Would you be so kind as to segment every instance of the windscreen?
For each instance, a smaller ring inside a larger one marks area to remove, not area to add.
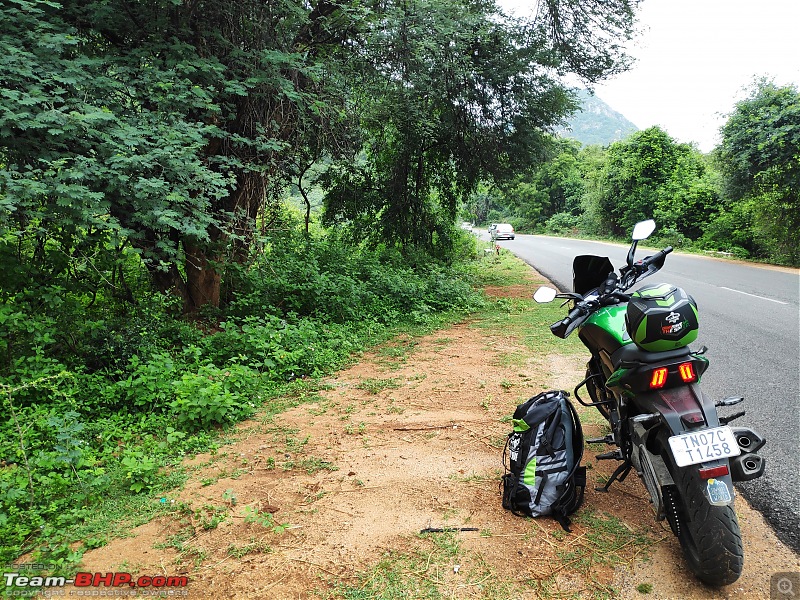
[[[573,291],[580,294],[584,294],[590,290],[600,286],[606,279],[609,274],[613,272],[613,266],[607,257],[603,257],[591,255],[581,255],[575,257],[573,263]]]

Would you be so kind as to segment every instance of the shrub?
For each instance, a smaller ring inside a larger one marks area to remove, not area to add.
[[[252,397],[255,393],[261,381],[259,374],[246,366],[233,364],[224,369],[210,364],[202,366],[196,373],[186,373],[173,382],[174,399],[170,404],[176,423],[181,427],[191,431],[212,428],[219,425],[231,424],[249,416],[254,412],[255,404]]]
[[[77,560],[81,554],[66,530],[86,519],[108,493],[151,494],[173,481],[160,469],[171,458],[213,446],[215,430],[249,417],[276,384],[331,372],[369,342],[382,338],[390,327],[409,322],[429,322],[438,312],[477,306],[483,301],[470,285],[468,271],[420,253],[405,257],[389,246],[369,249],[347,245],[333,235],[321,239],[289,234],[265,242],[251,263],[239,263],[226,274],[225,303],[191,320],[181,317],[173,298],[159,294],[137,293],[137,304],[123,302],[101,289],[95,297],[86,297],[57,286],[3,293],[0,314],[0,398],[14,418],[0,423],[0,514],[0,561],[12,562],[25,551],[55,564]],[[473,237],[452,237],[463,257],[475,255]]]
[[[559,234],[574,234],[578,228],[582,217],[566,212],[561,213],[557,213],[550,217],[544,225],[547,232]]]
[[[675,248],[687,247],[693,242],[674,227],[669,226],[667,227],[656,231],[655,235],[648,239],[648,244],[654,246],[664,247],[669,245]]]

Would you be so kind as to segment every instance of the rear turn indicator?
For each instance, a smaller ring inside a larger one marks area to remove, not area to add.
[[[662,367],[654,370],[651,377],[650,386],[651,389],[659,389],[663,387],[666,383],[668,373],[668,369],[666,367]]]
[[[692,363],[690,362],[680,364],[679,369],[679,373],[683,382],[688,383],[696,381],[697,377]]]

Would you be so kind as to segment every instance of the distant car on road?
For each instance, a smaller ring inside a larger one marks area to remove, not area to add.
[[[515,232],[513,226],[509,224],[502,223],[496,224],[493,230],[490,227],[490,235],[493,240],[507,239],[514,240],[515,238]]]

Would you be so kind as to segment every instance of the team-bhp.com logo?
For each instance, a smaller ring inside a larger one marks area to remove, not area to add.
[[[5,572],[3,576],[6,587],[23,588],[62,588],[66,586],[73,586],[77,588],[121,587],[136,588],[144,588],[149,590],[171,588],[185,588],[188,584],[188,578],[184,576],[164,576],[160,575],[135,577],[131,574],[126,572],[93,573],[83,572],[77,572],[73,578],[66,578],[62,576],[34,576],[24,575],[17,572]]]

